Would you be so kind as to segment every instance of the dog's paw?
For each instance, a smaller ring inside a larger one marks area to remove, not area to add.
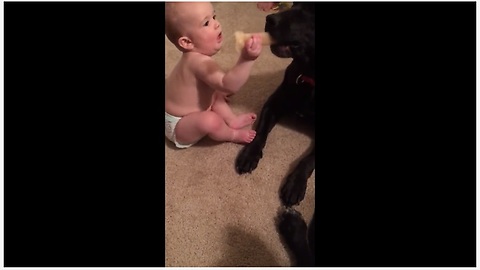
[[[298,170],[293,171],[287,178],[285,184],[282,186],[280,196],[283,204],[288,207],[298,204],[304,199],[306,191],[307,185],[308,176]]]
[[[280,233],[287,244],[291,249],[297,249],[301,245],[305,245],[306,241],[307,231],[307,225],[302,216],[299,212],[293,209],[288,209],[280,214],[278,227]]]
[[[251,144],[244,146],[244,147],[240,152],[235,162],[235,168],[238,174],[251,173],[257,166],[259,161],[262,157],[263,153],[262,154],[262,149],[253,144]]]

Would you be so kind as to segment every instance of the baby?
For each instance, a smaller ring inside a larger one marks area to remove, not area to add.
[[[165,91],[165,136],[179,148],[187,148],[199,141],[203,137],[208,136],[215,141],[242,143],[250,143],[254,138],[256,134],[253,129],[243,129],[252,124],[257,116],[253,113],[247,113],[239,115],[234,114],[226,101],[226,96],[237,92],[246,83],[253,65],[262,50],[261,35],[254,35],[246,41],[236,64],[227,72],[222,71],[219,66],[212,58],[222,47],[223,38],[221,25],[217,19],[212,4],[207,2],[165,2],[165,30],[167,38],[182,52],[181,58],[166,80]]]

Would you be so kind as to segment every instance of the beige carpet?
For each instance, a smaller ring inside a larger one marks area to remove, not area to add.
[[[281,205],[278,192],[284,178],[292,167],[311,145],[310,133],[303,128],[298,128],[289,121],[283,121],[275,127],[270,134],[264,151],[264,155],[254,173],[240,176],[234,171],[234,161],[242,146],[231,143],[217,143],[207,138],[189,149],[177,150],[169,141],[165,139],[165,167],[166,173],[165,200],[165,252],[165,266],[290,266],[291,262],[276,230],[274,219]],[[259,114],[263,103],[282,81],[284,69],[292,60],[276,58],[270,51],[268,47],[264,47],[262,54],[255,64],[250,78],[246,84],[231,100],[232,109],[237,113],[252,111]],[[252,32],[263,30],[266,13],[258,11],[254,2],[233,3],[216,3],[214,6],[225,35],[224,48],[214,57],[226,70],[236,62],[238,55],[235,51],[233,33],[237,30]],[[314,201],[314,175],[309,181],[305,200],[297,208],[309,221],[313,213]],[[165,71],[167,76],[181,55],[165,37],[166,50]]]

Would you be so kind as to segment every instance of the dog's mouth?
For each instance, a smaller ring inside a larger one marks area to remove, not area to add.
[[[291,58],[293,55],[293,51],[299,47],[298,45],[289,45],[275,44],[270,46],[272,53],[278,57],[283,58]]]
[[[295,51],[297,51],[300,46],[301,43],[291,38],[286,39],[284,35],[283,35],[274,29],[269,29],[271,28],[266,26],[265,31],[269,33],[271,37],[274,42],[270,46],[271,52],[278,57],[283,58],[291,58],[295,55]]]

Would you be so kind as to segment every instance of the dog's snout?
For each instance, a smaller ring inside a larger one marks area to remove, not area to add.
[[[275,14],[271,14],[266,17],[266,29],[270,29],[275,27],[277,25],[278,21],[276,18]]]

